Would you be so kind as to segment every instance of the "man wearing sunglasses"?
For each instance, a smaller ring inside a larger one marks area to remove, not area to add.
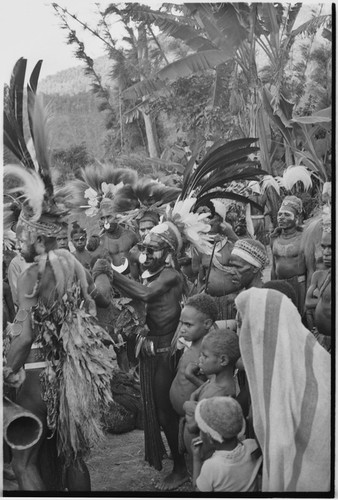
[[[144,417],[145,427],[145,459],[158,470],[162,470],[162,459],[165,451],[160,432],[162,428],[166,436],[173,460],[173,471],[157,486],[164,491],[173,490],[188,480],[184,456],[178,452],[178,417],[170,402],[169,391],[174,376],[174,372],[169,363],[170,345],[178,324],[181,310],[180,303],[182,298],[183,282],[182,276],[175,266],[175,261],[179,243],[177,234],[178,230],[169,222],[154,227],[139,245],[140,259],[144,270],[142,274],[143,283],[136,282],[117,272],[113,276],[113,285],[122,295],[141,300],[147,304],[147,313],[146,322],[149,329],[149,335],[138,339],[136,351],[139,355],[140,361],[140,379],[145,413]]]

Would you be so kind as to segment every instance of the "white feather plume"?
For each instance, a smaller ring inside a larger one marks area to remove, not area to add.
[[[269,187],[273,187],[278,194],[280,194],[280,188],[282,184],[282,178],[280,177],[274,177],[270,175],[265,175],[262,180],[261,185],[262,192],[263,192]]]
[[[28,170],[19,165],[9,164],[4,167],[4,178],[12,177],[22,182],[21,185],[17,187],[9,189],[7,193],[22,193],[19,197],[20,200],[28,203],[33,212],[32,221],[37,221],[40,217],[42,213],[42,209],[45,191],[45,186],[43,181],[38,173],[32,170]]]
[[[284,171],[282,179],[283,184],[285,188],[290,192],[292,188],[297,182],[302,182],[305,190],[307,190],[312,187],[312,183],[311,174],[309,170],[304,166],[299,165],[297,166],[290,166]]]
[[[211,227],[206,220],[210,215],[210,213],[204,213],[198,214],[191,211],[197,200],[196,198],[189,197],[187,198],[176,202],[170,214],[170,218],[175,225],[179,228],[186,240],[188,240],[199,251],[208,255],[212,253],[213,246],[212,243],[212,238],[209,234]]]

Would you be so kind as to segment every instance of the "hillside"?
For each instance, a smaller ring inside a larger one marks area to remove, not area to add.
[[[91,80],[84,72],[84,65],[80,64],[71,68],[58,72],[54,75],[47,76],[39,82],[39,90],[44,93],[50,95],[56,94],[63,95],[72,95],[84,92],[89,92]],[[94,69],[102,78],[102,82],[104,86],[113,87],[113,83],[108,73],[111,71],[111,62],[107,57],[103,56],[94,60]]]
[[[106,134],[104,113],[97,111],[98,100],[90,90],[91,79],[85,75],[82,66],[76,66],[49,76],[41,80],[39,84],[39,90],[45,95],[45,101],[49,103],[53,118],[51,122],[53,143],[53,149],[65,149],[85,142],[89,154],[97,158],[102,157],[102,142]],[[108,64],[109,60],[103,56],[95,60],[95,69],[102,77],[103,84],[111,87],[113,86],[109,80],[109,73],[111,68]]]

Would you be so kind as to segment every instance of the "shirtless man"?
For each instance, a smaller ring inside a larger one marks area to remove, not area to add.
[[[157,212],[148,210],[142,214],[139,219],[136,220],[138,227],[138,232],[142,242],[152,228],[159,224],[159,216]],[[130,251],[130,274],[135,280],[139,280],[142,273],[142,266],[140,262],[140,258],[141,252],[136,244]]]
[[[149,336],[140,338],[137,348],[140,352],[140,381],[144,405],[145,459],[158,470],[162,470],[162,459],[165,451],[160,433],[161,427],[166,436],[173,460],[173,471],[158,485],[159,489],[167,491],[175,489],[188,480],[184,457],[178,450],[178,431],[179,419],[170,402],[169,393],[174,376],[174,372],[169,363],[170,346],[180,318],[183,283],[182,277],[177,270],[166,264],[177,250],[178,246],[177,236],[170,227],[159,234],[151,232],[146,236],[143,243],[144,269],[142,276],[144,284],[139,283],[117,272],[113,272],[113,285],[122,295],[141,300],[147,304],[147,313],[146,322],[149,329]]]
[[[234,300],[237,291],[232,282],[232,277],[227,268],[233,246],[233,242],[238,239],[236,235],[228,223],[225,225],[221,216],[209,205],[206,208],[211,214],[209,222],[211,226],[210,235],[214,235],[214,252],[212,256],[203,254],[199,254],[193,253],[192,262],[192,268],[194,272],[198,271],[198,292],[204,291],[214,297],[219,311],[218,320],[235,319]],[[204,207],[200,207],[197,212],[206,211]]]
[[[138,241],[137,235],[132,231],[124,228],[117,222],[116,217],[112,209],[113,204],[112,200],[106,198],[101,202],[100,209],[100,224],[102,228],[102,234],[100,238],[100,242],[98,248],[92,252],[92,258],[94,257],[105,258],[111,261],[113,266],[117,271],[127,273],[130,271],[129,266],[130,250]]]
[[[297,308],[301,315],[303,314],[306,290],[306,267],[305,258],[301,248],[301,230],[299,223],[302,210],[302,204],[300,199],[295,196],[286,196],[283,201],[277,216],[278,226],[271,236],[271,242],[273,262],[272,261],[271,279],[283,279],[288,281],[295,289],[297,296]]]
[[[331,297],[331,271],[332,251],[331,244],[332,240],[331,231],[331,224],[324,224],[321,245],[323,256],[323,262],[326,269],[316,271],[312,276],[311,283],[306,296],[305,306],[310,309],[314,309],[314,320],[315,326],[321,336],[325,336],[331,338],[332,331],[331,312],[332,308]],[[322,339],[328,342],[331,344],[330,339]]]
[[[7,355],[7,363],[4,369],[5,384],[18,386],[24,365],[26,376],[18,392],[17,403],[36,414],[43,424],[43,432],[38,442],[27,450],[13,450],[13,468],[21,490],[36,491],[62,490],[61,480],[55,464],[47,453],[56,445],[56,439],[48,439],[51,414],[49,414],[50,400],[46,403],[42,396],[43,388],[41,377],[46,369],[45,352],[41,349],[39,328],[33,323],[32,317],[36,322],[42,309],[45,321],[53,322],[53,311],[56,301],[60,300],[60,315],[62,307],[60,294],[64,296],[65,288],[60,291],[61,281],[65,284],[73,279],[80,278],[85,285],[85,271],[69,251],[57,250],[56,235],[59,229],[57,218],[45,216],[31,225],[28,218],[19,220],[17,234],[21,244],[21,253],[27,262],[32,263],[18,278],[18,302],[19,308],[13,326],[13,339]],[[68,491],[90,491],[90,479],[88,470],[79,452],[76,459],[67,457],[68,463],[65,478]],[[84,294],[90,313],[95,313],[95,304],[84,287]],[[70,273],[71,265],[76,272],[73,278]],[[67,431],[64,427],[63,439],[67,439]],[[49,254],[53,260],[53,266],[49,260]],[[88,391],[92,390],[88,383]],[[54,327],[60,329],[60,325]],[[59,258],[63,259],[57,263]],[[68,264],[64,267],[66,260]]]

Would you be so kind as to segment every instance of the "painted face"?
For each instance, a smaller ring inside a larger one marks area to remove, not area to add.
[[[64,230],[60,231],[56,238],[57,240],[58,248],[61,249],[69,249],[68,244],[68,232],[65,228]]]
[[[163,266],[169,250],[165,247],[154,243],[152,244],[138,244],[138,248],[141,254],[139,259],[144,269],[150,272],[155,272]]]
[[[83,251],[85,248],[87,240],[86,234],[84,233],[77,233],[73,235],[72,240],[73,243],[76,250],[81,251]]]
[[[289,229],[295,227],[297,224],[297,219],[295,214],[291,211],[283,210],[279,210],[278,214],[277,215],[278,226],[284,229]]]
[[[140,221],[139,226],[139,233],[141,237],[142,241],[154,226],[155,228],[155,223],[149,220],[144,220],[146,221]]]
[[[118,223],[116,219],[115,215],[108,215],[104,214],[106,215],[101,216],[100,221],[100,226],[106,230],[108,232],[113,232],[117,229]]]
[[[205,315],[198,311],[192,306],[187,305],[181,310],[180,323],[180,334],[185,340],[190,341],[197,341],[207,333],[211,325],[206,319]]]
[[[245,288],[251,283],[257,272],[256,268],[250,264],[240,257],[236,255],[231,254],[229,261],[229,265],[233,270],[232,283],[240,288]]]
[[[221,357],[213,352],[211,349],[210,342],[203,340],[202,343],[199,359],[199,367],[202,372],[206,375],[216,374],[220,372],[223,366]]]
[[[326,268],[330,268],[331,267],[332,259],[332,250],[331,245],[332,241],[332,237],[330,232],[323,232],[321,243],[321,246],[323,258],[323,262]]]

